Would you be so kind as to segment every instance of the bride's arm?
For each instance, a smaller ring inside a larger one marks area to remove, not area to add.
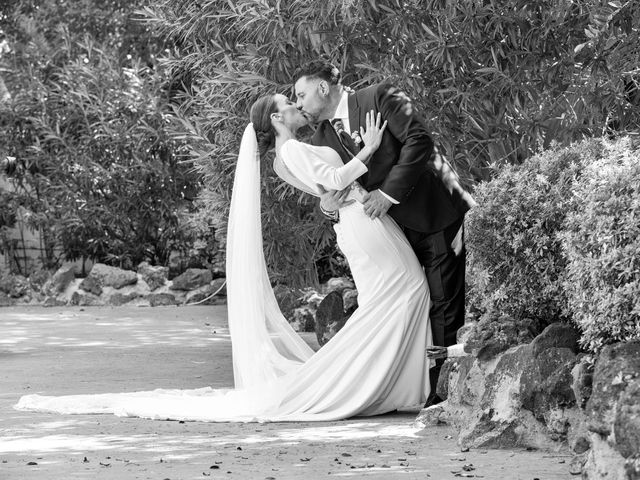
[[[325,189],[336,190],[341,190],[345,188],[369,170],[361,159],[357,156],[347,163],[340,167],[335,167],[329,164],[322,156],[322,150],[297,141],[288,141],[280,148],[280,154],[285,164],[297,178],[319,194],[317,185],[322,185]]]

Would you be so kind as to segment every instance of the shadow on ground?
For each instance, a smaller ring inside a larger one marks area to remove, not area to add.
[[[29,479],[194,479],[211,478],[316,480],[333,477],[399,479],[485,478],[490,479],[569,479],[567,457],[539,452],[499,450],[475,450],[461,453],[448,426],[420,432],[411,426],[416,412],[398,412],[384,416],[317,423],[251,423],[243,424],[158,421],[102,415],[66,416],[14,411],[12,407],[22,394],[35,393],[52,395],[146,390],[160,388],[232,387],[231,350],[224,306],[204,307],[62,308],[16,307],[0,309],[0,385],[0,478],[4,480]],[[312,348],[318,348],[313,334],[303,335]]]

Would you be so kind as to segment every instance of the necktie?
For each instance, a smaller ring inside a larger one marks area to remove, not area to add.
[[[353,155],[356,150],[354,141],[349,134],[345,129],[342,120],[338,118],[331,120],[331,124],[335,130],[338,135],[340,141],[343,146],[349,154]]]

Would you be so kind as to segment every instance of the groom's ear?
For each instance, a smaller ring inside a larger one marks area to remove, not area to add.
[[[330,90],[328,82],[325,80],[320,80],[318,84],[318,89],[321,96],[325,97],[329,94]]]

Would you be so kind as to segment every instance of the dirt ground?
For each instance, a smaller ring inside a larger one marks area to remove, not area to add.
[[[465,478],[547,480],[569,479],[570,455],[520,450],[473,450],[461,453],[450,427],[436,427],[420,432],[412,427],[416,410],[375,417],[351,419],[337,422],[242,424],[159,421],[101,415],[56,415],[14,411],[12,407],[23,394],[36,393],[49,395],[130,391],[164,388],[232,387],[231,351],[224,306],[208,307],[165,307],[69,308],[13,307],[0,309],[0,480],[35,479],[171,479],[299,479],[310,480],[330,478],[401,479],[446,479]],[[313,334],[304,334],[308,343],[317,348]]]

